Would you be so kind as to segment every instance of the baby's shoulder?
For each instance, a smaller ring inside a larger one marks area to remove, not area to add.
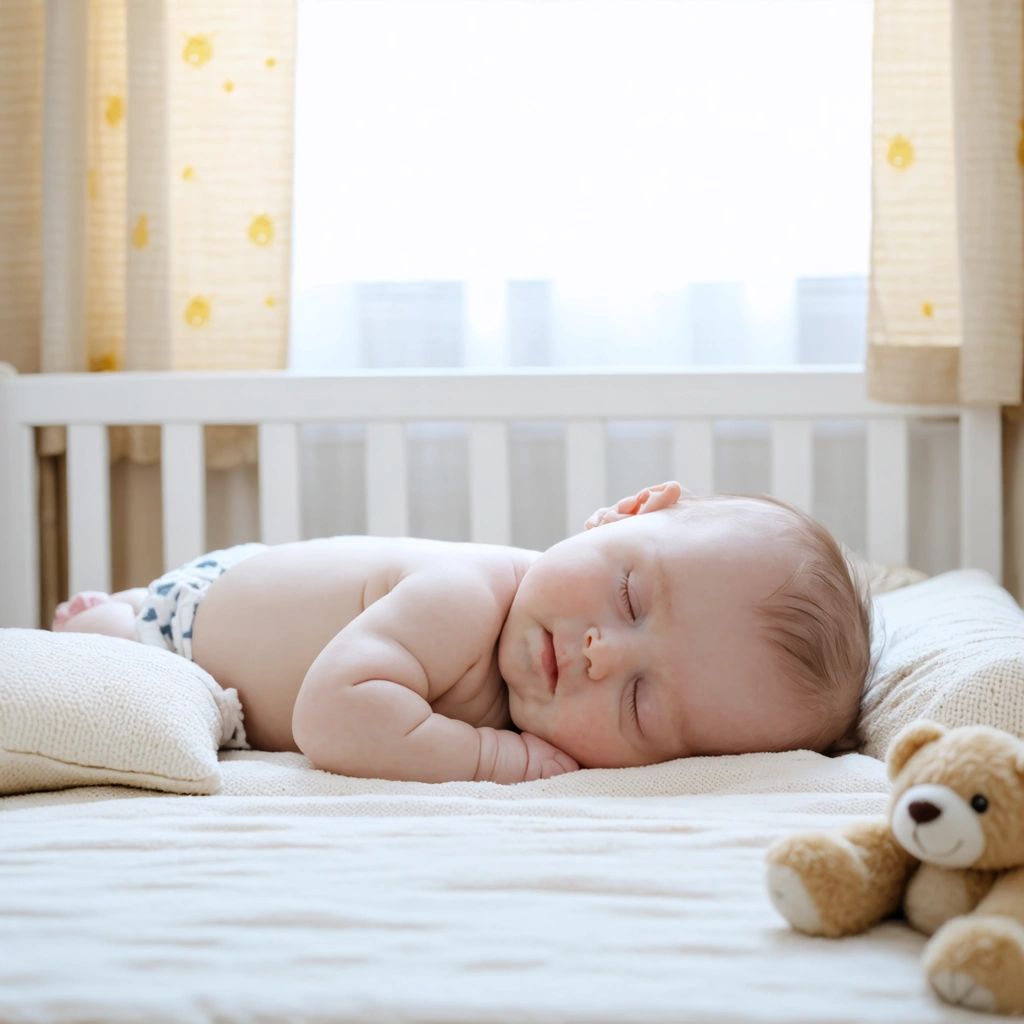
[[[442,584],[446,581],[464,594],[475,593],[482,597],[489,595],[500,610],[507,612],[530,562],[532,553],[508,546],[477,543],[460,543],[412,539],[404,575],[416,574],[428,576]]]

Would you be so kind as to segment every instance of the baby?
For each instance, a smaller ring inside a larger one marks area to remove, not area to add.
[[[476,779],[512,784],[590,767],[640,766],[686,756],[809,748],[822,751],[847,734],[855,719],[869,660],[869,609],[838,545],[824,528],[799,511],[767,498],[689,494],[673,481],[649,488],[594,513],[583,531],[542,552],[493,545],[354,536],[268,546],[254,544],[206,555],[141,589],[113,595],[81,594],[59,608],[54,629],[95,632],[161,645],[195,661],[225,687],[238,689],[248,740],[257,749],[302,751],[319,768],[345,775],[431,782]]]

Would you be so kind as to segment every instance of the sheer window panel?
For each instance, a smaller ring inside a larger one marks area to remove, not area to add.
[[[220,550],[237,544],[260,540],[260,533],[258,489],[258,467],[250,465],[244,465],[225,470],[207,469],[205,489],[206,499],[206,545],[209,550]]]
[[[607,505],[651,485],[672,479],[672,425],[662,421],[632,421],[612,420],[606,424],[607,477],[608,490],[604,504]]]
[[[509,423],[509,457],[512,545],[541,552],[566,537],[566,485],[565,426],[558,423],[521,421]]]
[[[461,423],[428,422],[408,424],[406,428],[406,450],[409,508],[409,531],[412,536],[454,541],[468,541],[470,537],[468,427]]]
[[[771,425],[769,421],[755,420],[717,420],[714,424],[714,487],[717,492],[745,494],[771,493]]]
[[[863,357],[870,198],[871,0],[299,0],[292,365],[625,365],[858,361]]]
[[[932,575],[958,568],[960,563],[959,532],[960,525],[959,502],[959,427],[954,421],[911,421],[908,432],[910,485],[908,502],[910,521],[913,525],[909,546],[909,559],[912,566]]]
[[[332,424],[310,423],[300,427],[302,489],[302,534],[305,539],[366,533],[365,428],[360,424]]]
[[[813,492],[811,513],[830,530],[833,535],[853,550],[862,553],[866,551],[867,528],[866,487],[867,430],[864,421],[814,421],[812,428]]]

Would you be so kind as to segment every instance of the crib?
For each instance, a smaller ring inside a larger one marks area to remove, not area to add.
[[[772,838],[803,828],[827,828],[886,809],[885,765],[858,752],[831,759],[806,751],[687,759],[641,768],[587,771],[511,787],[465,782],[431,785],[331,777],[292,752],[220,751],[223,790],[214,796],[169,796],[109,785],[0,799],[0,929],[12,949],[11,966],[0,963],[0,1016],[65,1024],[95,1019],[365,1021],[475,1020],[495,1024],[526,1020],[810,1022],[889,1019],[956,1024],[969,1016],[931,996],[917,963],[923,939],[893,921],[840,945],[792,934],[772,909],[763,883],[763,849]],[[163,559],[169,568],[205,549],[204,424],[258,424],[260,537],[273,544],[301,537],[302,423],[355,422],[365,429],[366,523],[374,535],[409,532],[407,424],[460,421],[467,426],[471,539],[504,544],[511,540],[510,433],[519,421],[559,421],[565,425],[566,535],[608,500],[609,423],[645,420],[671,423],[673,474],[696,492],[714,489],[716,421],[769,421],[772,494],[806,509],[812,505],[815,431],[820,420],[866,423],[866,549],[872,561],[905,565],[915,527],[908,498],[913,421],[946,421],[959,437],[960,564],[1001,575],[1001,431],[999,409],[879,405],[867,400],[859,366],[776,369],[370,371],[318,376],[289,373],[0,375],[0,626],[38,626],[38,555],[34,427],[66,426],[70,588],[108,590],[111,577],[108,425],[156,424],[162,431]]]
[[[864,420],[867,425],[867,556],[875,562],[904,566],[908,560],[908,423],[914,419],[957,421],[959,436],[960,564],[1001,576],[1001,421],[998,408],[888,405],[867,400],[863,368],[853,366],[766,368],[695,367],[659,370],[597,369],[356,371],[314,376],[290,372],[73,374],[21,375],[0,363],[0,626],[38,626],[38,559],[34,427],[58,424],[67,428],[69,590],[111,589],[108,425],[160,425],[164,567],[179,565],[204,549],[205,516],[203,424],[258,424],[260,540],[272,544],[299,539],[301,516],[299,426],[307,422],[348,422],[366,425],[366,519],[371,535],[408,534],[405,425],[414,421],[461,421],[468,424],[471,540],[510,544],[508,423],[530,419],[566,423],[566,536],[576,531],[594,509],[607,503],[605,424],[613,419],[671,421],[674,476],[696,493],[713,490],[715,420],[768,420],[771,424],[771,494],[810,511],[813,482],[812,429],[816,420]]]

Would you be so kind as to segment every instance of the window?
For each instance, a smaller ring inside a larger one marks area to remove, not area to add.
[[[304,369],[360,366],[645,365],[731,363],[860,362],[864,349],[869,232],[871,0],[300,0],[291,364]]]
[[[299,0],[291,362],[304,371],[355,367],[760,364],[861,362],[864,354],[870,221],[871,0]],[[407,425],[410,528],[413,535],[468,540],[468,449],[464,424],[420,423]],[[525,422],[509,426],[513,544],[544,549],[565,535],[564,424]],[[361,427],[307,424],[304,435],[305,536],[363,532]],[[854,548],[863,548],[864,425],[821,425],[815,437],[815,514]],[[669,424],[608,422],[608,501],[672,475]],[[715,422],[717,490],[767,491],[769,432],[765,422]]]

